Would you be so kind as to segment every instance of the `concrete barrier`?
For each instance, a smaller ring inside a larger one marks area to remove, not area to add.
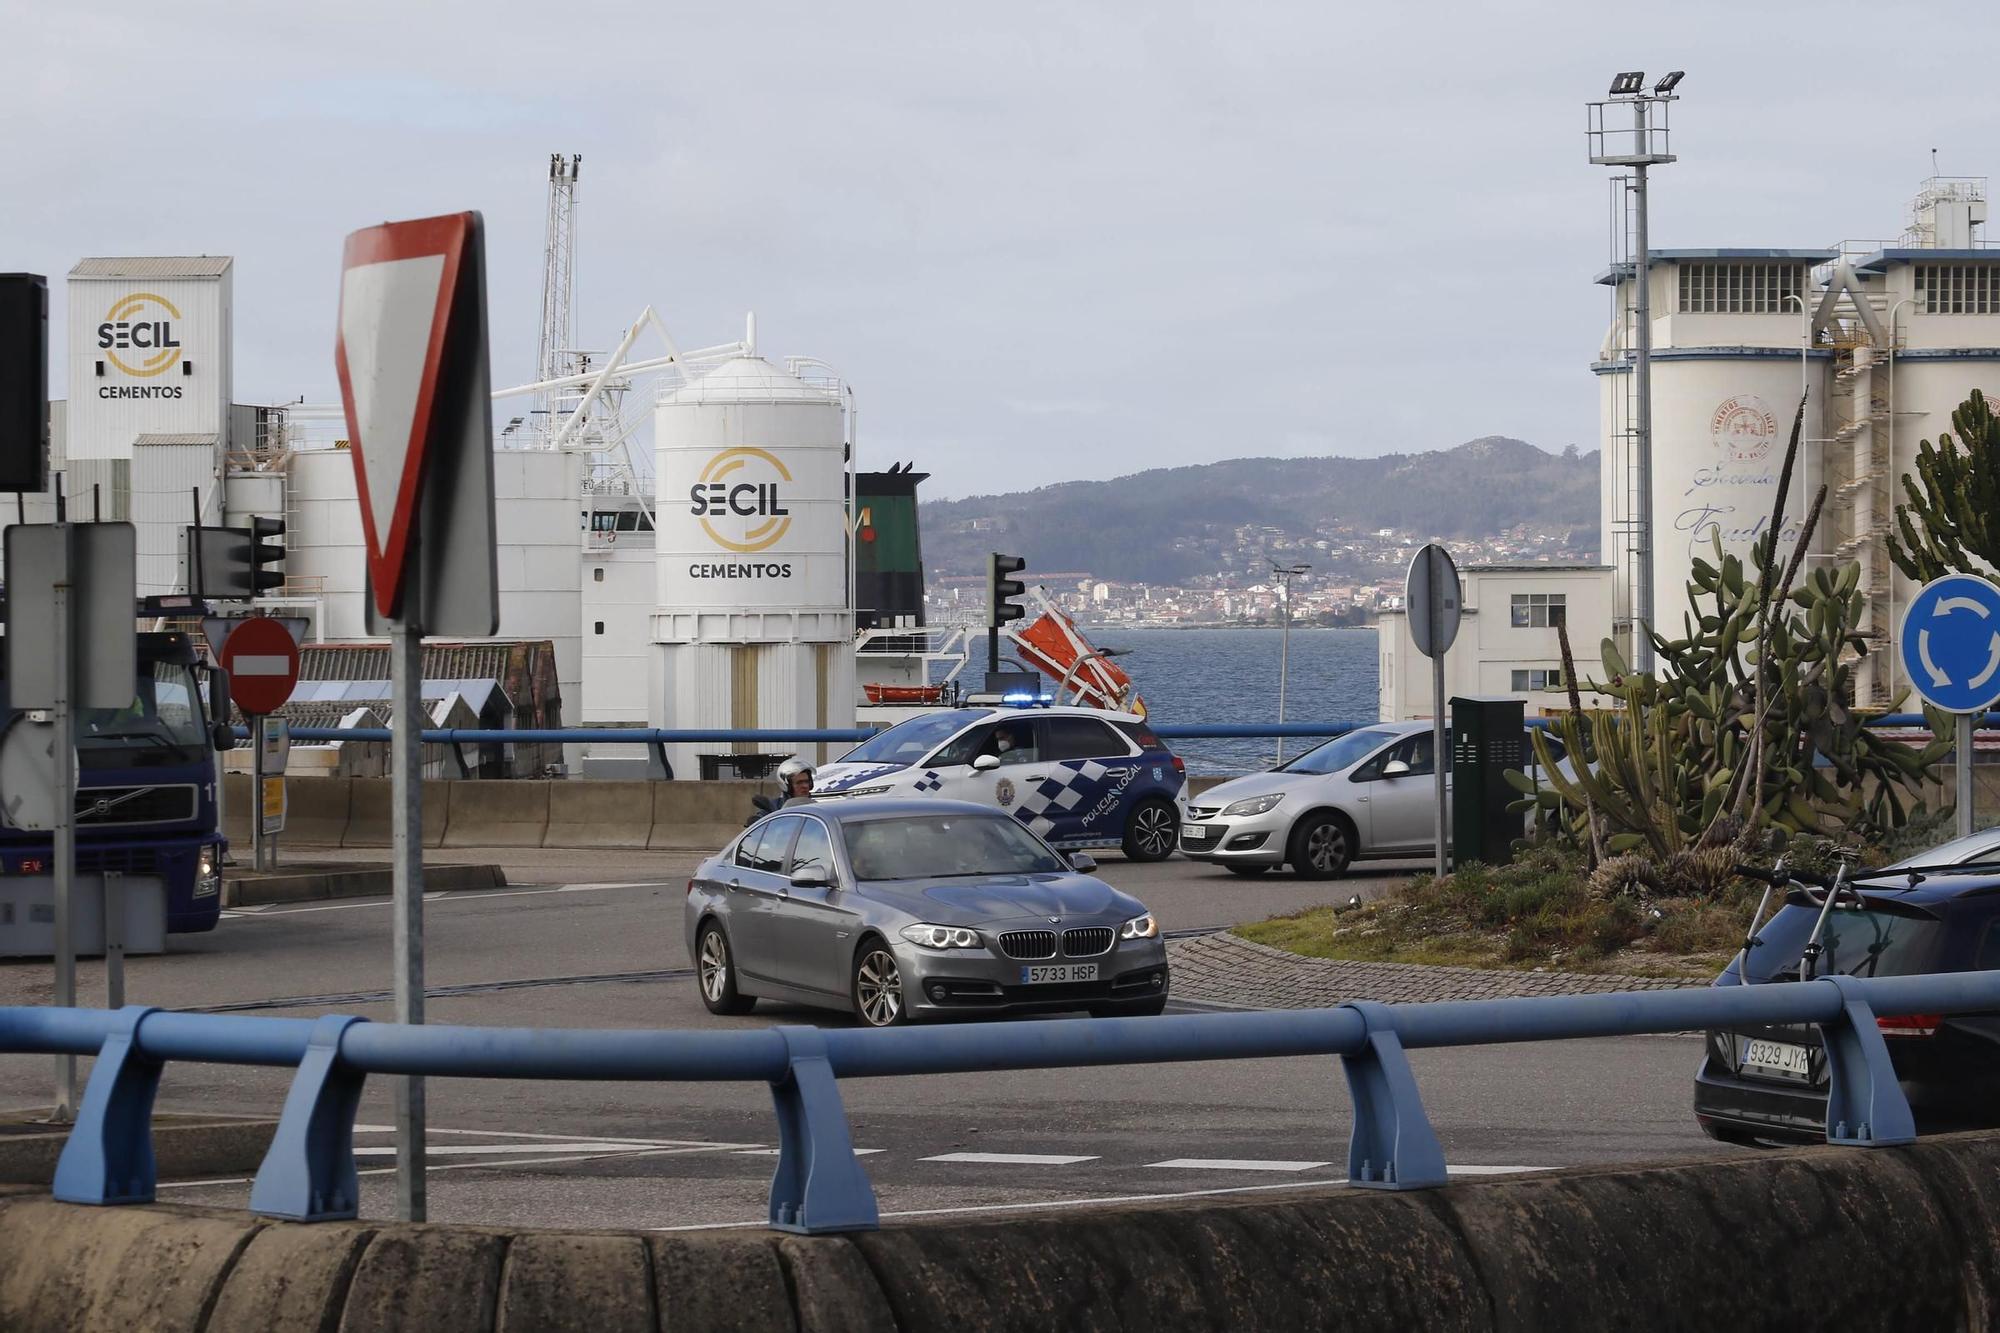
[[[473,780],[446,783],[449,807],[441,846],[448,847],[541,847],[547,835],[550,806],[549,781],[483,781]]]
[[[722,780],[706,782],[655,782],[652,827],[648,847],[659,849],[717,850],[743,828],[745,821],[755,812],[750,800],[753,794],[775,794],[775,785],[770,782]]]
[[[352,780],[347,778],[317,777],[287,780],[287,809],[285,830],[280,836],[281,842],[314,845],[339,846],[344,839],[350,822],[352,802]]]
[[[654,797],[651,783],[644,781],[559,781],[549,783],[549,813],[544,846],[562,848],[644,849],[648,846],[653,826]]]
[[[1487,1180],[1404,1194],[1330,1187],[1248,1196],[920,1222],[871,1233],[809,1238],[743,1231],[631,1234],[351,1223],[304,1226],[204,1208],[83,1208],[0,1189],[0,1328],[28,1333],[49,1329],[601,1330],[610,1333],[692,1329],[915,1330],[1434,1328],[1533,1330],[1676,1327],[1897,1329],[1995,1326],[2000,1319],[2000,1135],[1978,1133],[1874,1152],[1817,1148],[1660,1166],[1561,1172]]]
[[[350,783],[350,817],[341,845],[347,847],[389,847],[392,842],[391,817],[392,780],[388,778],[354,778],[346,780]],[[443,780],[426,780],[423,784],[422,813],[424,846],[430,848],[442,847],[447,828],[450,783]]]

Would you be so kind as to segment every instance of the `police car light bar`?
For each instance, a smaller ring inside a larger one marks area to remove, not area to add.
[[[1053,705],[1053,697],[1045,693],[1038,696],[1024,691],[1004,693],[1001,700],[1003,704],[1020,708],[1039,706],[1047,707]]]

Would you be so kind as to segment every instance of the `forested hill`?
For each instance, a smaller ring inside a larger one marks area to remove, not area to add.
[[[1522,527],[1569,546],[1594,547],[1599,507],[1599,453],[1549,453],[1516,438],[1480,438],[1444,451],[1374,457],[1242,458],[1198,466],[1152,470],[1110,480],[1066,482],[1029,491],[924,503],[921,520],[926,568],[933,577],[981,573],[987,551],[1022,553],[1035,569],[1086,571],[1104,579],[1167,583],[1218,571],[1248,550],[1294,541],[1329,541],[1338,566],[1340,549],[1386,528],[1425,537],[1479,541]]]

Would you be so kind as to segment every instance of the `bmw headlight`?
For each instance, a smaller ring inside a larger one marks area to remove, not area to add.
[[[1276,807],[1283,799],[1283,793],[1272,793],[1235,802],[1225,807],[1220,814],[1225,817],[1244,817],[1264,814]]]
[[[922,923],[905,926],[900,933],[905,940],[921,947],[935,949],[962,949],[979,947],[981,940],[977,932],[968,928]]]
[[[1129,940],[1152,939],[1158,936],[1159,930],[1157,922],[1153,915],[1149,913],[1123,923],[1119,938]]]

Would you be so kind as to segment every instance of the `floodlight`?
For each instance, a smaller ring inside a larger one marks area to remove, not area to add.
[[[1643,71],[1630,71],[1617,74],[1611,84],[1610,95],[1619,96],[1635,94],[1642,91],[1645,77]]]
[[[1655,93],[1662,94],[1670,94],[1684,76],[1685,71],[1679,70],[1674,70],[1659,80],[1654,89]]]

